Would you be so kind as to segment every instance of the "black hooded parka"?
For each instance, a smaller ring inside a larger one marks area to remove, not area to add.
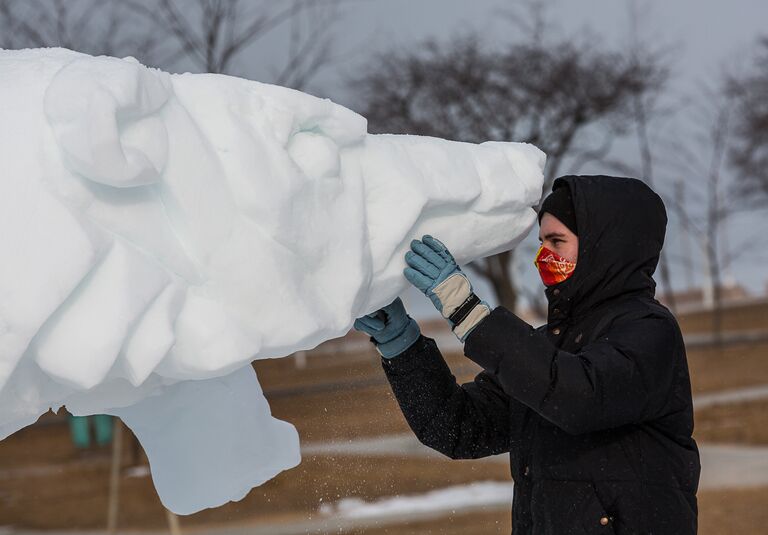
[[[636,179],[599,176],[569,176],[556,179],[553,188],[570,187],[579,231],[579,251],[576,269],[568,280],[546,289],[549,322],[536,330],[504,307],[497,307],[466,337],[464,354],[485,369],[471,382],[458,386],[433,340],[423,336],[404,353],[381,363],[408,424],[422,443],[454,459],[478,458],[508,452],[515,486],[512,510],[513,535],[617,534],[690,535],[697,531],[697,490],[700,469],[698,449],[692,437],[693,417],[689,376],[682,336],[674,316],[654,299],[655,284],[652,278],[663,243],[667,219],[662,200],[644,183]]]

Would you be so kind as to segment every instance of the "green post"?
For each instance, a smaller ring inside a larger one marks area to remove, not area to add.
[[[75,416],[69,415],[69,423],[71,438],[76,448],[83,449],[90,447],[90,435],[89,431],[88,418],[84,416]]]

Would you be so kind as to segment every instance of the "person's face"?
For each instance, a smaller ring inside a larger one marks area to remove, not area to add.
[[[576,263],[578,255],[578,236],[576,235],[558,219],[546,211],[542,217],[540,225],[539,240],[544,246],[569,261]]]

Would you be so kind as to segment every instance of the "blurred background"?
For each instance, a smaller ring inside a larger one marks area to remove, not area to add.
[[[768,186],[768,3],[762,0],[652,2],[636,0],[527,1],[457,0],[0,0],[0,48],[61,46],[97,55],[130,56],[167,71],[222,73],[291,87],[344,104],[368,118],[370,132],[421,134],[471,142],[494,140],[533,142],[548,154],[545,193],[556,176],[567,174],[615,174],[642,178],[664,197],[669,217],[667,240],[656,276],[659,298],[678,315],[686,340],[696,408],[696,432],[704,466],[700,493],[700,534],[768,533]],[[62,410],[0,442],[0,534],[37,532],[104,532],[255,534],[344,533],[509,533],[512,486],[506,458],[450,462],[416,443],[392,397],[375,353],[364,336],[352,333],[307,352],[254,364],[274,415],[295,424],[302,438],[303,462],[234,503],[181,518],[164,511],[155,493],[145,455],[127,428],[108,417],[73,418]],[[532,235],[514,250],[472,263],[466,268],[483,299],[514,309],[533,324],[543,323],[544,295],[532,263],[538,240]],[[477,371],[425,297],[411,292],[403,298],[424,332],[437,340],[459,381],[469,381]]]

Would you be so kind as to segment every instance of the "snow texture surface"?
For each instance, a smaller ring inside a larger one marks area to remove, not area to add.
[[[190,74],[174,75],[144,67],[131,58],[92,57],[61,49],[0,51],[0,156],[4,171],[0,186],[0,366],[0,439],[35,421],[42,413],[65,405],[74,414],[110,413],[119,416],[136,434],[149,455],[154,483],[166,507],[184,514],[242,498],[250,489],[300,461],[298,437],[292,425],[272,418],[250,362],[255,359],[285,356],[347,333],[356,317],[386,305],[406,288],[403,256],[411,239],[429,233],[443,240],[461,263],[514,247],[533,224],[542,185],[543,153],[531,145],[511,143],[468,144],[415,136],[368,135],[366,119],[343,107],[293,90],[220,75]]]

